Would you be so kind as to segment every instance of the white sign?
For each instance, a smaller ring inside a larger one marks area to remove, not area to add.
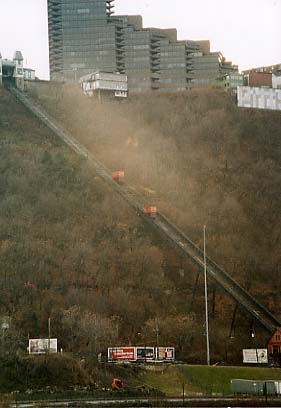
[[[276,110],[281,110],[281,89],[263,88],[254,87],[238,86],[238,107],[251,108],[263,109]]]
[[[156,350],[157,360],[162,361],[171,361],[175,360],[175,349],[172,347],[157,347]]]
[[[268,360],[267,349],[243,349],[243,363],[245,363],[258,364],[256,363],[264,364],[268,363]]]
[[[125,90],[126,91],[122,90],[118,90],[116,91],[115,92],[115,97],[120,97],[127,98],[128,94],[127,96],[127,91]]]
[[[29,354],[40,354],[53,353],[57,353],[57,340],[56,338],[52,338],[50,339],[30,339],[29,342]]]

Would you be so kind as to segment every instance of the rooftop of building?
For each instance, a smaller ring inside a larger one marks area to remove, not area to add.
[[[6,66],[15,67],[15,62],[11,60],[7,59],[2,59],[2,66]]]
[[[243,71],[244,74],[247,74],[251,72],[269,73],[276,73],[280,74],[281,72],[281,64],[272,64],[274,65],[256,67],[248,69]]]
[[[11,59],[4,58],[4,60],[0,51],[0,58],[2,61],[2,65],[7,66],[15,67],[15,61],[23,61],[24,59],[22,53],[23,52],[16,50],[14,53],[12,61]]]
[[[22,51],[17,51],[19,50],[15,51],[14,55],[13,60],[16,60],[23,61],[23,56],[21,52]]]

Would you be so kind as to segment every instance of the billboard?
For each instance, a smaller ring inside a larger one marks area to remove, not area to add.
[[[237,94],[238,98],[238,107],[251,108],[265,109],[274,110],[281,110],[281,89],[263,88],[256,87],[238,86],[238,90]]]
[[[136,359],[136,348],[134,347],[110,347],[112,348],[108,348],[108,361],[135,361]]]
[[[175,360],[175,351],[174,347],[158,347],[158,348],[147,346],[130,346],[128,347],[112,347],[108,348],[108,361],[111,362],[153,362],[171,362]]]
[[[57,353],[57,340],[56,338],[52,338],[50,339],[30,339],[29,342],[29,354],[40,354],[53,353]]]
[[[136,347],[137,359],[137,361],[150,361],[155,360],[155,352],[154,347]]]
[[[243,363],[257,364],[257,363],[261,364],[265,364],[269,362],[268,361],[267,349],[243,349]]]
[[[174,361],[175,359],[175,349],[172,347],[160,347],[156,348],[156,357],[157,361]]]

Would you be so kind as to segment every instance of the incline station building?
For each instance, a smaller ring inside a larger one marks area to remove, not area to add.
[[[1,51],[0,54],[0,86],[3,80],[8,80],[13,82],[18,88],[23,90],[24,86],[24,80],[35,80],[35,70],[27,68],[24,68],[24,63],[23,65],[24,60],[21,51],[15,51],[13,58],[13,60],[5,59],[2,58]]]
[[[96,72],[118,73],[127,75],[129,91],[162,90],[182,91],[193,86],[209,86],[220,80],[227,74],[238,71],[238,67],[227,61],[220,52],[210,52],[210,41],[203,41],[177,40],[177,29],[143,28],[141,15],[114,15],[114,0],[48,0],[49,53],[50,61],[50,80],[77,81],[86,75]]]

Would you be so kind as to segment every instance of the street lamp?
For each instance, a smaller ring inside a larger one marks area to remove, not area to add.
[[[206,338],[207,358],[207,364],[209,367],[210,363],[210,358],[209,339],[209,334],[208,315],[208,300],[207,281],[207,274],[206,255],[206,228],[205,224],[203,229],[203,233],[204,257],[204,276],[205,296],[205,310],[206,330]]]

